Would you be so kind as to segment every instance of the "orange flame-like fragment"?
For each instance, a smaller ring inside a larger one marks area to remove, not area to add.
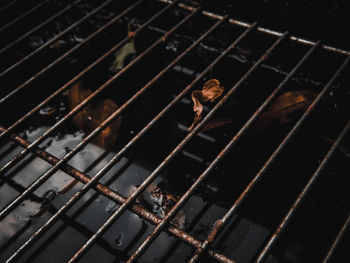
[[[192,130],[197,123],[202,119],[203,106],[202,103],[204,103],[209,102],[207,101],[213,102],[223,94],[224,88],[221,86],[219,81],[215,79],[211,79],[206,82],[203,86],[202,90],[194,90],[191,95],[194,104],[193,109],[194,113],[195,111],[195,116],[194,120],[192,124],[189,128],[189,130]]]

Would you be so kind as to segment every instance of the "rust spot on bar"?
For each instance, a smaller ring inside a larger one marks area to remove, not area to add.
[[[299,37],[295,36],[290,36],[289,39],[293,41],[297,42],[310,46],[314,46],[318,44],[318,42],[317,42]],[[327,45],[322,45],[322,48],[329,51],[334,53],[343,54],[348,56],[350,55],[350,51],[331,46]],[[264,27],[258,26],[257,30],[264,33],[268,35],[276,36],[278,37],[283,35],[283,33]],[[229,23],[237,25],[241,27],[248,28],[252,25],[242,21],[230,18]],[[204,10],[200,12],[205,16],[213,18],[218,20],[222,20],[223,16],[207,11]],[[185,10],[191,11],[195,8],[186,4],[181,3],[177,5]],[[159,1],[167,3],[171,3],[173,1],[167,0],[157,0]]]
[[[223,225],[223,221],[221,220],[217,220],[214,224],[212,230],[208,236],[207,241],[210,243],[214,240],[216,236],[218,231],[220,230]]]
[[[267,52],[261,57],[262,61],[264,61],[269,58],[270,54],[271,53]]]
[[[221,151],[218,156],[221,157],[223,157],[225,153],[226,152]]]
[[[132,32],[128,32],[128,38],[133,39],[131,38],[135,38],[137,34],[136,33],[135,31],[130,31]]]
[[[181,229],[170,223],[166,231],[175,236],[185,242],[195,247],[196,248],[200,248],[201,242]],[[130,210],[139,216],[151,223],[157,225],[161,222],[160,218],[139,205],[135,204],[131,206]],[[127,199],[108,187],[98,182],[94,187],[95,189],[109,198],[121,204],[125,203]],[[61,168],[62,170],[76,179],[83,183],[87,183],[92,179],[80,171],[74,168],[67,164],[64,164]],[[60,160],[45,151],[46,150],[37,149],[34,152],[41,158],[46,161],[53,165],[54,165]],[[217,260],[224,263],[233,263],[235,262],[220,253],[209,250],[210,255]],[[12,134],[11,139],[18,144],[24,147],[28,147],[29,143],[18,135]],[[4,127],[0,126],[0,131],[2,132],[6,130]]]
[[[237,263],[237,261],[231,259],[222,254],[220,254],[211,250],[209,250],[208,254],[213,257],[220,262],[231,263]]]
[[[75,186],[78,181],[79,180],[73,179],[70,183],[65,186],[62,190],[57,193],[62,194],[63,194],[67,192]]]

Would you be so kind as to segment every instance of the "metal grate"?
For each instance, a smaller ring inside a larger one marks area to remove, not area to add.
[[[3,113],[1,124],[1,192],[12,187],[16,194],[4,195],[0,215],[3,230],[27,200],[40,200],[44,214],[39,221],[33,214],[27,223],[9,236],[3,235],[1,259],[10,262],[18,260],[33,261],[42,252],[38,243],[45,237],[46,242],[54,242],[46,236],[62,222],[84,233],[85,240],[64,255],[71,262],[75,262],[97,246],[101,246],[119,262],[142,262],[142,255],[165,232],[176,239],[157,261],[166,262],[183,242],[192,252],[185,258],[191,262],[202,260],[225,262],[271,261],[279,242],[307,198],[315,200],[311,194],[330,164],[344,157],[340,152],[350,126],[349,120],[342,108],[331,111],[333,119],[339,118],[331,131],[335,137],[330,146],[314,150],[318,162],[303,170],[309,175],[296,178],[298,182],[278,213],[269,215],[273,219],[268,232],[253,254],[246,257],[226,252],[222,236],[229,236],[239,215],[245,212],[262,192],[281,192],[293,178],[285,179],[286,184],[272,176],[286,169],[287,157],[303,154],[301,149],[289,150],[301,140],[307,129],[314,131],[314,123],[319,122],[320,110],[333,93],[348,94],[346,74],[350,51],[343,50],[275,31],[202,10],[198,7],[170,1],[154,1],[139,0],[129,6],[111,1],[87,1],[79,0],[67,5],[53,1],[33,1],[21,15],[5,19],[0,31],[4,38],[0,52],[2,62],[0,75],[2,86],[0,105]],[[255,143],[249,143],[253,130],[260,117],[281,93],[306,85],[318,95],[286,129],[278,131],[277,142],[271,140],[271,149],[267,149],[254,167],[246,167],[245,173],[230,166],[232,179],[225,179],[230,186],[224,189],[230,203],[225,199],[225,209],[215,215],[214,223],[200,236],[193,231],[193,224],[181,226],[173,221],[180,211],[190,214],[192,197],[202,191],[206,182],[220,176],[220,167],[229,165],[233,158],[244,160],[260,153],[252,151]],[[86,132],[63,152],[49,152],[49,141],[73,129],[70,120],[94,101],[110,94],[120,97],[120,107],[90,132]],[[170,173],[174,166],[182,165],[196,174],[185,175],[189,182],[174,203],[163,216],[156,214],[139,199],[154,181],[161,177],[181,175]],[[143,40],[137,46],[137,54],[114,74],[101,76],[91,93],[71,109],[63,108],[62,101],[66,92],[79,81],[90,75],[96,78],[103,68],[107,70],[113,55],[131,41]],[[71,161],[92,146],[92,141],[122,115],[126,118],[138,118],[130,129],[122,123],[121,129],[126,130],[117,141],[116,146],[99,160],[87,163],[98,168],[80,169]],[[125,214],[130,212],[154,227],[136,237],[134,243],[126,253],[119,253],[105,245],[104,236]],[[194,114],[189,102],[191,90],[198,89],[209,78],[219,78],[225,87],[225,94],[205,110],[205,117],[190,131],[186,131]],[[127,190],[117,191],[105,177],[111,178],[111,171],[138,153],[152,159],[148,175],[144,171],[127,196]],[[72,213],[81,206],[90,205],[87,196],[97,193],[113,202],[113,209],[102,216],[103,222],[91,230],[73,219]],[[325,252],[317,256],[328,263],[349,226],[349,216],[345,216],[344,224],[332,225],[330,238],[335,240],[321,245]],[[238,122],[229,124],[226,133],[205,132],[211,121],[228,111],[244,109],[245,102],[250,108],[236,115]],[[48,180],[59,176],[60,171],[70,176],[67,190],[54,193],[50,200],[50,190],[40,197],[39,190],[45,188]],[[65,16],[74,18],[63,28],[35,46],[33,36],[55,31],[54,24]],[[45,169],[39,176],[31,177],[24,170],[34,157],[45,161]],[[64,109],[52,120],[42,116],[42,110],[49,105],[59,105]],[[190,151],[192,145],[204,138],[212,143],[206,148],[205,144],[197,155]],[[0,12],[17,8],[23,1],[14,0],[2,5]],[[17,36],[9,33],[14,27],[21,28],[27,22],[33,27]],[[36,15],[49,6],[52,15],[42,21]],[[63,40],[78,34],[82,36],[72,43]],[[161,142],[147,141],[154,131]],[[338,218],[349,210],[340,205]],[[44,127],[31,136],[29,131],[37,126]],[[20,170],[28,179],[15,180]],[[338,178],[331,178],[341,186],[343,178],[338,173]],[[340,198],[346,207],[349,201],[339,192]],[[125,32],[126,25],[134,27],[132,34]],[[193,160],[183,164],[179,155]],[[249,155],[243,150],[245,143],[249,144]],[[96,259],[104,254],[95,248]],[[324,195],[333,194],[326,187]],[[164,129],[172,126],[176,132]],[[292,159],[289,165],[299,165]],[[32,92],[38,97],[29,99]],[[29,250],[36,245],[35,253]],[[147,107],[149,101],[156,105]],[[235,181],[234,174],[241,174]],[[161,63],[156,59],[163,55]],[[110,37],[116,31],[118,36]]]

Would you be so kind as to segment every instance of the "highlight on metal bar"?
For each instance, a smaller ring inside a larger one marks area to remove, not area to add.
[[[186,93],[182,92],[181,95],[177,96],[172,103],[167,106],[165,111],[164,109],[161,114],[159,114],[157,119],[153,119],[151,123],[150,123],[140,132],[120,151],[86,184],[76,195],[65,204],[65,207],[63,207],[51,218],[52,222],[62,213],[71,206],[96,182],[111,168],[128,149],[156,123],[156,120],[159,120],[176,102],[180,100],[180,97]],[[96,129],[80,144],[76,146],[76,148],[72,150],[72,152],[80,150],[80,145],[86,144],[89,140],[93,138],[95,132],[95,135],[105,127],[115,118],[119,115],[122,109],[125,108],[136,98],[140,95],[156,81],[162,75],[168,70],[172,68],[175,64],[206,37],[224,21],[218,21],[204,34],[195,42],[188,48],[170,64],[137,93],[133,97],[110,116]],[[56,164],[57,168],[59,164],[63,164],[65,157]],[[38,230],[38,234],[33,235],[32,241],[38,236],[40,232]],[[43,227],[39,230],[44,232],[44,229],[51,225],[47,223],[47,227]],[[192,12],[189,17],[195,14],[197,12]],[[186,92],[190,90],[191,87],[188,87]],[[31,242],[29,239],[26,244]]]
[[[301,127],[304,122],[316,108],[329,90],[334,82],[341,74],[345,68],[349,61],[349,56],[345,61],[335,73],[316,98],[293,127],[288,133],[287,135],[265,163],[256,175],[247,186],[236,200],[227,213],[219,220],[217,222],[208,236],[207,240],[202,243],[200,250],[207,247],[212,240],[221,231],[223,227],[233,216],[240,205],[245,199],[258,182],[263,176],[267,170],[272,164]],[[193,262],[197,259],[193,256]]]
[[[116,74],[98,89],[90,95],[82,102],[73,109],[64,117],[57,122],[48,130],[29,146],[23,150],[20,154],[16,156],[4,166],[0,170],[4,171],[13,165],[32,149],[58,127],[80,110],[89,102],[107,87],[113,81],[120,76],[151,51],[159,44],[163,41],[163,37],[169,35],[175,31],[195,13],[195,10],[178,23],[161,37]],[[51,176],[54,172],[58,170],[60,166],[71,158],[88,143],[100,132],[111,123],[114,119],[118,117],[122,111],[126,109],[129,105],[137,99],[142,93],[139,91],[103,122],[92,132],[86,137],[73,149],[63,156],[58,164],[50,168],[46,173],[41,176],[33,183],[19,196],[1,211],[0,212],[0,220],[11,211],[33,191]]]
[[[240,80],[216,105],[196,127],[190,132],[162,162],[142,183],[137,189],[137,190],[130,195],[125,203],[116,210],[113,214],[99,229],[84,245],[72,258],[70,262],[76,261],[82,254],[87,249],[95,242],[98,237],[104,233],[113,222],[117,219],[130,203],[134,201],[137,196],[152,182],[161,170],[167,163],[171,161],[174,156],[181,150],[210,118],[214,115],[216,111],[222,107],[222,106],[234,92],[246,79],[262,62],[266,57],[280,42],[284,37],[283,37],[274,43],[274,44],[262,57]],[[153,239],[156,236],[149,236],[147,240]],[[166,224],[163,224],[159,226],[160,228]],[[233,43],[232,46],[233,46],[237,43]],[[137,257],[136,253],[134,256]]]
[[[291,207],[288,212],[274,232],[273,234],[266,244],[257,258],[256,262],[262,262],[269,252],[294,215],[302,203],[304,199],[320,176],[331,159],[339,146],[346,135],[350,128],[350,120],[348,122],[332,146],[325,156],[316,170],[301,192],[297,197],[297,198]]]
[[[0,73],[0,77],[2,77],[23,63],[27,61],[32,57],[61,37],[76,27],[95,14],[100,11],[114,0],[106,0],[106,1],[84,16],[62,31],[33,51],[29,54],[24,57],[17,62],[12,65],[2,72]]]
[[[296,65],[288,74],[282,81],[278,86],[261,105],[257,110],[243,126],[232,139],[229,144],[233,145],[229,147],[233,147],[236,142],[242,137],[255,121],[259,116],[271,103],[281,91],[288,81],[291,79],[304,63],[313,53],[318,46],[312,46],[308,51],[299,61]],[[208,236],[213,237],[213,229],[212,231],[203,242],[200,248],[197,249],[194,254],[190,260],[190,262],[196,262],[201,256],[209,246],[213,239]],[[218,233],[217,227],[213,226],[215,227],[214,233]]]
[[[41,2],[34,7],[25,12],[21,15],[17,17],[11,21],[0,28],[0,32],[3,31],[19,21],[25,17],[36,11],[38,9],[49,2],[51,0],[45,0]]]
[[[165,218],[163,219],[159,219],[159,222],[155,224],[159,225],[157,227],[161,224],[164,224],[164,227],[166,227],[166,223]],[[123,204],[128,200],[125,198],[124,197],[124,202],[120,202]],[[68,164],[64,163],[60,166],[64,167]],[[199,242],[199,246],[195,245],[194,246],[198,248],[200,248],[200,244]],[[210,250],[210,254],[214,253],[213,250]],[[32,149],[35,151],[41,151],[38,149]],[[59,161],[59,160],[54,164],[55,166]],[[132,210],[134,207],[133,205],[130,209]],[[91,184],[93,188],[94,186],[95,188],[95,185]],[[101,126],[100,130],[104,129]],[[179,233],[177,232],[175,231],[175,233]],[[315,44],[314,48],[316,46]],[[105,127],[107,125],[106,123]],[[106,191],[106,189],[103,190]],[[171,227],[168,228],[171,229]],[[89,180],[88,182],[90,182]],[[29,147],[29,144],[28,145]],[[170,218],[169,219],[170,221]]]
[[[19,1],[21,0],[14,0],[12,1],[0,8],[0,12],[2,12],[8,8],[9,7],[15,4]]]
[[[322,45],[322,48],[326,50],[330,51],[334,53],[342,54],[346,55],[350,55],[350,51],[348,50],[343,49],[327,45]],[[290,36],[290,40],[303,44],[307,45],[312,46],[317,44],[317,41],[310,40],[295,36]],[[259,31],[267,34],[276,36],[278,37],[283,35],[283,33],[278,31],[273,30],[265,27],[260,26],[256,29]],[[251,24],[240,20],[230,18],[230,23],[235,24],[242,27],[248,28]],[[204,15],[219,20],[223,18],[223,16],[206,11],[203,10],[202,13]],[[186,10],[191,10],[196,7],[194,7],[186,4],[180,3],[179,6],[180,7]],[[171,0],[158,0],[158,1],[167,3],[171,3],[173,1]]]
[[[153,242],[160,232],[166,226],[188,199],[194,192],[197,188],[207,177],[210,173],[215,167],[222,159],[227,152],[223,150],[208,166],[206,169],[197,179],[166,215],[153,231],[144,241],[130,258],[127,262],[129,263],[133,262],[139,258],[142,254],[149,246]],[[215,110],[219,109],[232,95],[237,89],[254,71],[273,51],[286,37],[288,33],[285,33],[282,37],[278,38],[274,43],[261,57],[252,67],[228,92],[217,104],[213,109],[214,113],[212,113],[211,117],[215,112]],[[195,128],[198,132],[200,129],[210,117],[209,114],[205,117],[209,117],[201,123]]]
[[[10,48],[24,39],[30,35],[46,25],[64,13],[73,7],[81,2],[83,0],[76,0],[57,13],[46,20],[42,23],[32,29],[23,35],[6,46],[0,50],[0,54],[1,54]]]
[[[331,246],[325,257],[322,262],[322,263],[326,263],[330,261],[337,247],[341,241],[344,235],[349,228],[350,222],[350,212],[336,237]]]
[[[129,101],[129,103],[126,103],[124,108],[123,106],[118,110],[104,122],[91,134],[87,137],[74,149],[66,155],[61,159],[57,166],[53,167],[49,170],[37,180],[24,192],[9,205],[0,212],[0,219],[1,219],[14,209],[17,204],[26,198],[27,195],[29,194],[39,186],[61,166],[65,161],[70,159],[76,153],[82,148],[90,141],[100,132],[115,118],[135,99],[137,98],[135,94]],[[121,71],[114,76],[120,76],[117,74],[122,74],[125,70],[142,57],[156,46],[159,42],[155,43],[141,54],[132,62],[128,65]],[[194,10],[189,16],[179,23],[171,30],[164,35],[169,35],[169,32],[173,31],[188,19],[196,12]],[[33,143],[24,150],[31,150]],[[164,36],[158,40],[163,41]],[[75,108],[76,112],[79,109]],[[106,84],[110,83],[108,80]],[[93,97],[91,95],[90,99]]]
[[[195,238],[177,227],[177,226],[170,224],[167,228],[168,233],[195,247],[196,248],[200,246],[200,241]],[[125,202],[127,199],[116,192],[112,189],[101,183],[95,183],[92,187],[101,194],[105,196],[111,200],[121,204]],[[129,209],[136,214],[150,223],[156,225],[162,220],[158,217],[138,204],[133,204]],[[87,184],[91,179],[89,176],[82,172],[76,169],[68,164],[64,164],[61,169],[66,173],[82,183]],[[51,165],[55,165],[60,160],[52,155],[41,149],[35,149],[33,152],[39,157]],[[234,263],[234,261],[219,253],[217,251],[209,250],[209,253],[212,257],[220,262],[227,263]],[[19,145],[23,147],[27,147],[30,143],[16,134],[11,135],[11,140]],[[6,130],[0,124],[0,131]]]
[[[0,99],[0,105],[4,103],[13,96],[23,89],[28,85],[54,66],[61,61],[77,50],[108,27],[117,21],[126,14],[142,2],[145,0],[138,0],[118,15],[109,21],[87,37],[82,41],[78,44],[56,59],[40,71],[31,77],[19,86]],[[126,37],[115,46],[103,55],[101,58],[110,54],[111,50],[119,48],[122,44],[126,42],[129,38]],[[98,63],[101,62],[98,58],[96,63],[92,63],[93,66],[89,66],[87,72]]]
[[[48,102],[68,88],[72,84],[105,58],[129,39],[127,36],[126,38],[120,42],[88,67],[59,89],[57,90],[51,95],[20,119],[12,125],[4,132],[0,135],[0,139],[7,134],[26,119],[32,115]],[[142,57],[140,54],[135,60],[130,63],[113,77],[87,98],[53,126],[51,131],[47,130],[44,134],[31,144],[29,148],[35,147],[39,144],[52,132],[60,125],[67,120],[87,104],[95,97],[105,89],[113,81],[138,61]],[[28,150],[27,147],[18,155],[0,169],[0,174],[4,173],[7,170],[17,162],[22,159]],[[156,18],[167,10],[169,5],[161,10],[151,18],[147,22],[143,24],[142,29],[148,24]],[[141,28],[134,32],[138,32]],[[142,54],[146,54],[144,51]],[[15,162],[11,164],[11,162]],[[149,52],[150,50],[146,51]]]
[[[98,29],[93,33],[87,37],[81,42],[55,60],[39,72],[30,78],[18,87],[0,99],[0,105],[6,102],[6,101],[17,93],[48,70],[78,49],[104,30],[125,15],[142,2],[145,0],[139,0],[133,4],[126,9],[111,20]],[[119,42],[108,51],[69,81],[42,102],[40,103],[24,116],[18,120],[5,131],[5,133],[0,134],[0,139],[7,133],[20,123],[24,121],[24,119],[30,116],[55,97],[60,94],[65,90],[72,84],[79,79],[93,68],[113,52],[120,47],[129,40],[129,37],[125,37],[124,39]],[[154,20],[153,17],[147,21],[138,28],[135,33],[139,32],[145,28],[150,22]]]
[[[143,191],[142,187],[146,187],[155,177],[158,173],[176,154],[194,135],[199,129],[198,127],[197,129],[190,133],[178,146],[153,172],[139,187],[132,195],[128,197],[127,201],[111,216],[95,235],[91,237],[89,241],[85,244],[71,260],[74,261],[78,259],[96,240],[114,221],[127,207],[135,198],[136,195]],[[227,54],[237,43],[255,27],[255,24],[249,29],[247,30],[238,37],[234,43],[233,43],[217,58],[189,85],[165,108],[146,126],[144,128],[137,136],[141,136],[152,125],[160,118],[177,102],[189,91],[192,86],[200,80],[203,76],[209,72],[211,68],[219,62],[223,56]],[[123,150],[129,148],[129,144],[123,148]],[[207,121],[209,117],[204,120]]]

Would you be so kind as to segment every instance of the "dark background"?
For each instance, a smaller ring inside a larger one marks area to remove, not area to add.
[[[292,34],[312,40],[321,40],[326,44],[346,49],[350,49],[349,27],[350,23],[349,19],[350,13],[346,1],[334,0],[320,1],[308,0],[304,1],[272,0],[218,0],[214,1],[210,0],[196,0],[196,2],[202,5],[206,10],[215,12],[219,14],[229,14],[233,18],[249,22],[258,22],[261,26],[265,26],[275,30],[284,31],[289,30]]]

